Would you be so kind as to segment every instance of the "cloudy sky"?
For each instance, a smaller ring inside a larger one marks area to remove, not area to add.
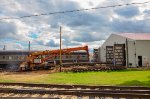
[[[133,32],[136,33],[150,33],[150,3],[145,4],[141,5],[134,5],[118,7],[92,10],[76,12],[71,13],[57,14],[42,16],[18,19],[2,19],[4,18],[15,17],[19,17],[37,14],[64,11],[80,9],[97,7],[106,6],[116,5],[120,4],[145,2],[149,0],[0,0],[0,50],[2,50],[5,44],[7,50],[28,50],[28,41],[31,41],[31,49],[36,50],[55,49],[59,48],[59,29],[62,25],[62,40],[63,48],[67,48],[72,47],[88,45],[90,49],[98,47],[105,41],[110,34],[115,33]]]

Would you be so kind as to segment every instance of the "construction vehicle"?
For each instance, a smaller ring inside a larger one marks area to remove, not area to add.
[[[46,50],[44,51],[40,51],[29,53],[31,54],[27,56],[25,61],[22,63],[21,63],[19,67],[20,71],[28,70],[32,70],[42,68],[48,68],[54,66],[55,66],[55,62],[52,64],[48,63],[47,60],[50,59],[54,58],[55,57],[60,55],[60,50]],[[62,49],[61,52],[62,56],[64,54],[69,54],[75,51],[79,51],[82,50],[86,51],[86,52],[88,56],[88,61],[89,59],[89,57],[88,46],[83,46],[85,47],[80,47],[70,48]]]

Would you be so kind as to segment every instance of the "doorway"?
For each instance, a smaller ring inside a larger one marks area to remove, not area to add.
[[[142,64],[142,56],[138,56],[138,66],[140,66],[141,68]]]

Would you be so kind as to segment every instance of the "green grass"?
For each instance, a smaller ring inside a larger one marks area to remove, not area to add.
[[[6,79],[0,80],[0,82],[26,82],[39,83],[43,83],[60,84],[77,84],[94,85],[109,85],[126,86],[146,86],[150,87],[150,72],[149,70],[145,71],[131,70],[125,70],[123,71],[102,72],[93,72],[75,73],[70,73],[72,72],[66,73],[59,73],[47,74],[43,74],[41,75],[37,74],[33,76],[32,77],[36,76],[37,77],[32,80],[33,79],[29,79],[30,77],[28,74],[29,77],[27,81],[26,79],[23,80],[19,80],[19,78],[17,79],[9,78],[9,76],[8,76],[5,78],[4,76],[2,77]],[[1,75],[0,78],[1,79],[2,79]],[[26,77],[26,75],[23,76]]]
[[[117,71],[113,72],[95,72],[79,73],[57,73],[53,75],[49,75],[48,78],[46,78],[42,79],[45,81],[49,83],[68,84],[79,84],[96,85],[117,85],[134,86],[150,86],[150,71],[122,71],[116,72]],[[48,79],[51,78],[53,79]]]

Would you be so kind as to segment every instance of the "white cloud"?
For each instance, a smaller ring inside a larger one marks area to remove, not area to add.
[[[82,8],[89,8],[98,6],[99,4],[104,2],[106,0],[85,0],[87,1],[83,0],[69,0],[72,1],[77,2],[81,7]]]
[[[62,35],[63,47],[70,47],[77,46],[88,45],[92,48],[100,46],[103,41],[112,33],[121,32],[150,32],[149,25],[150,27],[149,20],[149,14],[144,12],[146,9],[147,13],[150,9],[149,3],[142,5],[135,5],[135,9],[131,10],[131,6],[126,8],[126,6],[113,8],[84,11],[72,13],[59,14],[44,16],[35,17],[27,18],[16,20],[6,20],[0,21],[0,34],[1,40],[4,38],[18,40],[19,43],[14,42],[14,44],[20,45],[19,49],[26,49],[27,45],[22,44],[22,42],[27,42],[30,40],[34,50],[39,49],[51,49],[58,48],[59,44],[59,26],[62,25]],[[126,1],[118,0],[113,1],[99,0],[60,0],[4,0],[0,0],[0,18],[7,17],[17,17],[35,14],[53,12],[70,10],[103,6],[122,4],[134,2],[145,2],[146,0],[140,1],[142,0],[124,0]],[[17,49],[17,47],[13,46],[9,49]],[[10,45],[14,45],[11,42]],[[137,11],[138,13],[133,12]],[[136,10],[139,9],[139,13],[138,10]],[[124,13],[123,11],[124,8]]]

